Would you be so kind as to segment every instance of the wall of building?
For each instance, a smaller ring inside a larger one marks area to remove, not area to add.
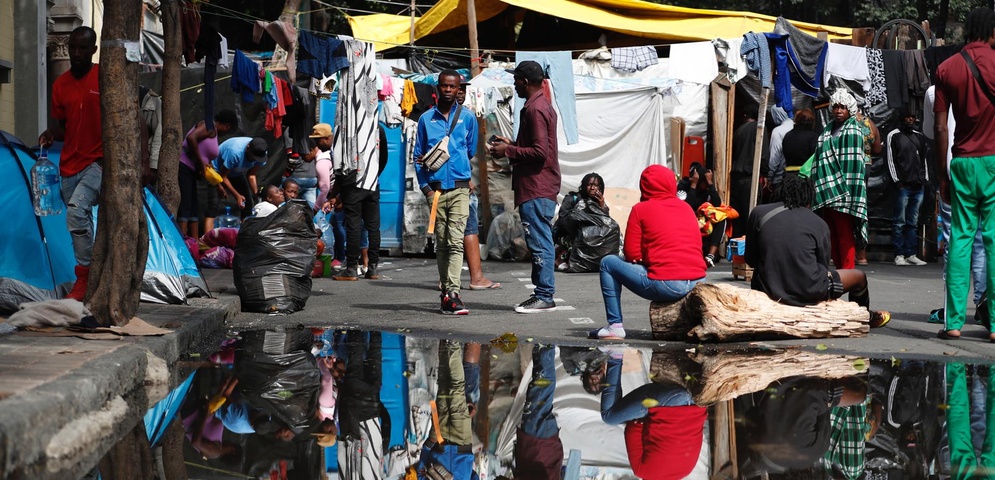
[[[14,4],[14,0],[0,0],[0,59],[10,63],[15,61]],[[0,130],[14,132],[15,112],[15,88],[13,72],[9,72],[9,83],[0,83]]]

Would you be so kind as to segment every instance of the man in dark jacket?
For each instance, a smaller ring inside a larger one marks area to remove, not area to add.
[[[745,260],[754,270],[751,287],[755,290],[763,291],[774,301],[794,306],[813,305],[826,300],[837,299],[849,291],[849,300],[863,307],[869,307],[869,291],[865,273],[857,269],[829,269],[830,232],[827,224],[809,208],[815,195],[814,187],[808,178],[788,174],[775,192],[776,203],[759,206],[751,212],[748,222]],[[881,327],[891,319],[888,311],[869,311],[871,316],[870,327]]]
[[[915,129],[916,117],[912,112],[906,112],[899,127],[889,133],[886,140],[888,169],[891,179],[899,189],[894,210],[892,239],[895,249],[894,265],[925,265],[926,263],[915,255],[918,244],[917,230],[919,210],[923,200],[925,186],[929,180],[927,162],[930,157],[930,143],[923,133]]]
[[[384,430],[390,431],[389,417],[380,400],[382,376],[382,338],[380,332],[370,332],[368,348],[364,333],[357,331],[349,331],[346,340],[348,356],[344,378],[338,398],[341,446],[338,450],[340,474],[339,479],[383,479],[384,440],[389,440],[389,434],[384,438]]]

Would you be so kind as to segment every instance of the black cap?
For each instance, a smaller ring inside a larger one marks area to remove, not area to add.
[[[247,151],[247,153],[253,157],[254,161],[259,162],[266,162],[268,158],[267,152],[268,144],[263,138],[255,137],[250,142]]]
[[[511,69],[506,70],[507,72],[516,76],[520,76],[531,82],[539,82],[545,77],[543,67],[538,63],[531,60],[527,60],[519,63],[513,70]]]

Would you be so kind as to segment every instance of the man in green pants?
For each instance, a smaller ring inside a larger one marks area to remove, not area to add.
[[[965,318],[970,275],[972,242],[980,219],[988,266],[988,285],[995,284],[995,204],[995,93],[995,10],[985,7],[973,10],[966,19],[964,35],[968,42],[960,53],[943,62],[937,69],[934,110],[937,114],[934,129],[936,165],[941,197],[952,206],[952,230],[948,247],[946,307],[945,327],[937,334],[942,339],[956,339],[960,337]],[[946,167],[948,106],[952,109],[956,122],[949,175]],[[995,344],[995,333],[989,333],[988,340]],[[995,303],[988,302],[989,314]]]
[[[985,430],[982,445],[975,445],[972,435],[971,405],[969,392],[970,386],[965,365],[960,363],[951,363],[946,366],[946,383],[948,408],[946,412],[947,430],[950,449],[950,479],[995,479],[995,412],[992,405],[995,400],[995,369],[989,368],[985,386],[986,405],[981,406],[984,413]],[[973,375],[979,375],[977,364]]]

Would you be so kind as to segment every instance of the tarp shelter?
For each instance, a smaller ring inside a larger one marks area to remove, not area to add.
[[[23,142],[7,132],[0,131],[0,176],[5,184],[0,189],[0,204],[4,205],[5,228],[0,236],[0,311],[8,312],[17,310],[19,304],[30,301],[41,301],[63,297],[69,290],[75,280],[74,269],[75,264],[70,237],[66,224],[65,213],[59,215],[39,217],[34,214],[30,182],[30,171],[37,157]]]
[[[208,287],[182,236],[167,212],[156,197],[146,188],[144,192],[143,203],[147,221],[150,240],[146,265],[142,283],[141,300],[146,302],[172,304],[185,303],[188,297],[210,296]]]
[[[665,5],[638,0],[474,0],[478,24],[498,15],[510,7],[516,7],[629,35],[668,42],[682,42],[734,37],[750,32],[767,32],[773,30],[776,17],[749,12],[697,9]],[[408,43],[410,38],[410,16],[374,14],[348,17],[355,38],[375,43],[377,52]],[[430,35],[467,26],[466,0],[441,0],[414,22],[414,40]],[[847,28],[792,21],[793,25],[812,36],[824,31],[830,40],[851,37],[851,29]]]

